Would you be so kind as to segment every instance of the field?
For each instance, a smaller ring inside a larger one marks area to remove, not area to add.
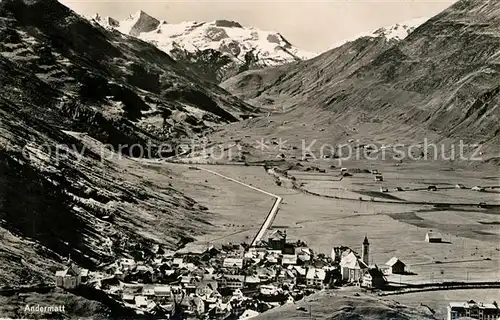
[[[451,280],[490,280],[500,279],[499,261],[500,255],[498,240],[500,219],[496,211],[480,209],[476,207],[436,208],[432,205],[376,202],[329,198],[302,193],[298,190],[278,186],[274,178],[259,166],[205,165],[210,169],[281,196],[284,201],[273,224],[273,228],[286,230],[289,240],[304,240],[315,252],[329,254],[334,246],[346,245],[360,252],[362,238],[367,234],[371,245],[370,262],[383,266],[393,255],[400,258],[415,275],[389,276],[388,280],[397,283],[437,282]],[[255,233],[265,218],[273,202],[271,198],[245,187],[203,171],[189,169],[187,165],[168,165],[170,170],[177,171],[185,178],[186,188],[180,188],[187,194],[208,207],[214,214],[211,222],[214,227],[207,236],[200,237],[198,243],[221,243],[231,241],[248,241]],[[443,243],[425,243],[425,234],[430,228],[443,236]],[[308,180],[320,183],[332,176],[327,174],[307,174]],[[350,181],[345,177],[346,185],[341,187],[352,188]],[[302,182],[301,175],[297,175],[297,181]],[[436,181],[437,174],[432,182],[439,185]],[[457,175],[456,181],[464,179]]]

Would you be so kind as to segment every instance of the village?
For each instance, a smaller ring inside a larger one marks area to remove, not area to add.
[[[80,288],[91,288],[103,293],[124,308],[138,315],[166,318],[197,319],[248,319],[274,308],[287,304],[293,304],[303,298],[319,291],[350,286],[380,295],[408,289],[409,277],[415,278],[425,286],[435,285],[432,273],[429,284],[415,273],[399,258],[395,255],[382,264],[381,257],[373,257],[368,234],[359,234],[359,247],[352,248],[340,245],[316,253],[304,240],[287,238],[286,228],[272,226],[282,198],[278,196],[219,174],[210,170],[192,166],[190,170],[202,170],[274,197],[274,205],[251,243],[236,243],[214,244],[206,243],[188,246],[177,251],[166,252],[158,247],[153,250],[154,254],[122,257],[112,263],[100,266],[98,271],[90,272],[71,263],[66,269],[56,272],[56,285],[70,291]],[[430,244],[448,243],[439,232],[427,228],[425,233],[421,233],[421,241]],[[465,313],[476,305],[471,302],[471,308],[450,304],[447,312]],[[386,180],[378,170],[373,170],[368,173],[377,184]],[[340,168],[342,178],[350,174],[346,168]],[[431,184],[426,191],[436,191],[437,187]],[[463,185],[457,184],[453,189],[464,189]],[[387,188],[380,187],[380,193],[388,192]],[[493,307],[491,312],[498,313],[499,308]],[[399,186],[394,191],[404,191]],[[415,261],[408,261],[412,266]],[[406,283],[401,282],[403,276]]]
[[[385,275],[405,272],[405,264],[395,257],[391,259],[381,268],[369,264],[370,244],[366,235],[362,242],[360,255],[355,251],[346,247],[333,247],[330,256],[315,253],[302,241],[288,242],[286,232],[279,230],[273,230],[266,241],[261,240],[256,247],[250,247],[245,244],[229,244],[218,247],[207,245],[204,249],[165,253],[159,250],[153,259],[138,261],[131,258],[122,258],[104,268],[107,273],[89,272],[72,264],[65,270],[56,272],[56,285],[69,290],[75,289],[80,286],[90,286],[104,292],[127,308],[133,309],[137,314],[148,315],[166,315],[181,314],[186,317],[217,319],[224,319],[230,316],[237,319],[250,318],[275,307],[300,300],[304,297],[320,290],[344,285],[359,286],[372,290],[385,288],[387,282]]]

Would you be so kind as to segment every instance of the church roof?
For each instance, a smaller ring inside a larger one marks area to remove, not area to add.
[[[399,262],[403,264],[404,266],[405,264],[403,262],[396,257],[392,257],[387,263],[386,261],[386,265],[391,266],[391,267],[397,263]]]
[[[363,244],[369,244],[369,242],[367,237],[366,234],[363,242]]]

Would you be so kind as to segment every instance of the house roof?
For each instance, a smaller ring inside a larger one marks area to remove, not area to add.
[[[141,296],[135,296],[135,301],[136,305],[147,305],[148,303],[147,299],[145,298],[147,297]]]
[[[249,309],[247,309],[240,317],[239,319],[247,319],[255,317],[260,314],[259,313],[259,312]]]
[[[477,303],[473,300],[469,300],[471,301],[463,302],[450,302],[449,305],[451,307],[460,308],[464,308],[477,307],[483,309],[493,309],[497,310],[499,308],[494,305],[495,304],[489,303],[490,304]]]
[[[427,232],[426,236],[429,238],[436,239],[442,239],[441,234],[440,234],[436,232],[428,231],[430,232]]]
[[[322,269],[312,268],[310,268],[307,270],[306,279],[317,279],[324,280],[326,276],[326,272]]]
[[[155,294],[163,294],[167,293],[167,294],[171,292],[171,287],[169,286],[155,286],[154,289]]]
[[[403,262],[396,257],[392,257],[389,261],[386,262],[386,265],[391,266],[395,265],[398,262],[403,263],[401,264],[405,265]]]
[[[306,269],[300,266],[294,266],[294,268],[297,272],[300,275],[305,276],[307,272]]]
[[[284,254],[282,258],[282,264],[296,264],[297,262],[297,255],[288,255]]]
[[[342,257],[340,264],[340,266],[345,268],[352,269],[365,269],[369,267],[352,252],[351,252],[346,256]]]
[[[64,276],[66,274],[65,270],[58,270],[60,271],[56,271],[55,276]]]
[[[243,266],[243,259],[241,258],[225,258],[223,262],[223,267],[227,267],[225,268],[231,267],[235,267],[242,268]]]
[[[243,275],[224,275],[223,278],[227,279],[225,280],[235,281],[244,282],[245,276]]]
[[[281,240],[286,239],[286,234],[280,230],[275,230],[268,238],[272,240]]]
[[[256,276],[247,276],[245,279],[245,283],[260,283],[260,278]]]

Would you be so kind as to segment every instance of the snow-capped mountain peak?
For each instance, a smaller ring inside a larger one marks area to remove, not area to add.
[[[227,20],[216,20],[208,22],[188,21],[172,24],[155,18],[142,11],[140,11],[121,21],[108,17],[104,19],[93,16],[93,20],[105,27],[114,29],[153,44],[176,59],[188,65],[195,65],[196,70],[200,68],[199,62],[203,60],[204,64],[213,63],[214,58],[221,63],[221,70],[212,70],[216,75],[217,81],[249,68],[272,66],[313,57],[317,54],[298,49],[277,32],[264,31],[253,27],[246,27],[235,21]]]
[[[384,37],[388,40],[394,40],[399,41],[405,38],[419,26],[428,20],[430,18],[424,17],[426,18],[419,18],[413,19],[400,23],[380,28],[372,32],[367,32],[359,34],[355,36],[338,42],[333,45],[331,49],[339,47],[348,42],[350,42],[362,37]]]

